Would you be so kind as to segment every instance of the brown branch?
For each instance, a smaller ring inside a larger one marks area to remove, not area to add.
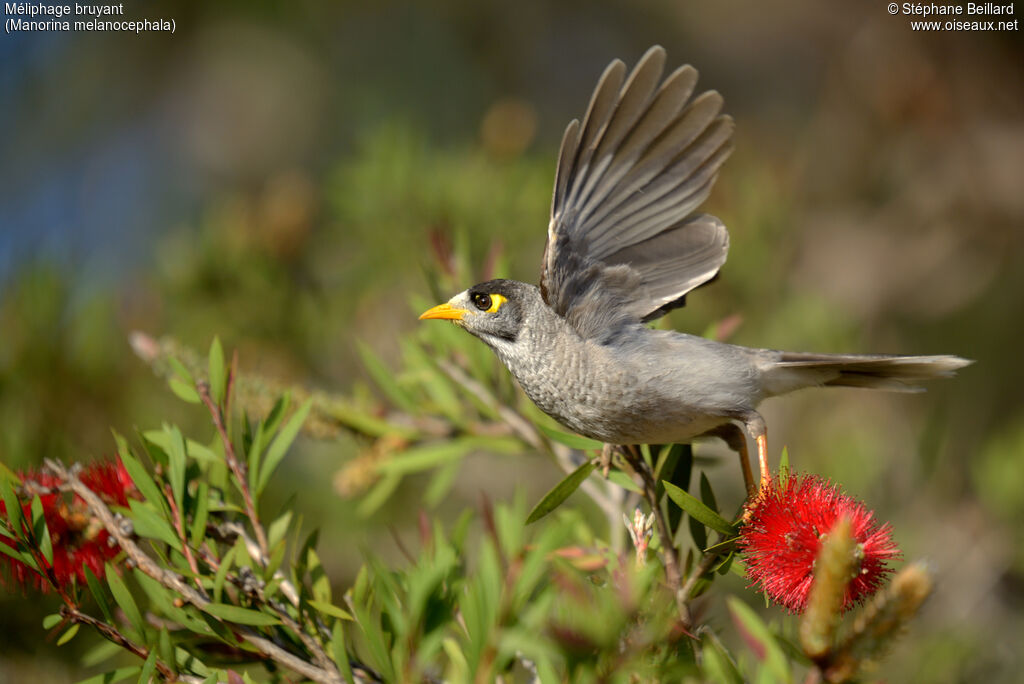
[[[260,552],[257,559],[262,566],[266,567],[269,557],[269,548],[265,531],[257,516],[254,501],[248,483],[246,468],[238,459],[235,453],[234,447],[227,433],[222,414],[211,396],[209,383],[205,381],[197,381],[196,387],[201,399],[209,411],[214,425],[220,436],[225,453],[225,459],[237,482],[242,494],[247,514],[254,531]]]
[[[77,606],[70,606],[66,605],[61,608],[60,614],[72,622],[85,624],[97,630],[103,637],[135,655],[145,661],[150,656],[150,650],[145,647],[135,643],[122,634],[116,627],[80,611]],[[155,667],[165,681],[179,681],[179,676],[169,667],[158,658],[155,661]]]
[[[82,498],[90,510],[138,569],[165,587],[178,593],[185,600],[201,610],[212,602],[195,589],[178,574],[160,567],[140,548],[122,527],[102,499],[58,461],[48,459],[43,463],[46,470],[64,482],[64,486]],[[246,626],[232,624],[231,629],[241,638],[250,643],[266,656],[286,667],[311,680],[331,684],[338,684],[343,681],[336,666],[329,669],[318,667],[295,655]]]
[[[202,586],[199,569],[194,555],[190,547],[182,525],[182,518],[169,485],[165,485],[164,494],[171,511],[173,525],[175,530],[182,545],[183,554],[194,576],[194,581],[199,591],[205,594],[205,591]]]

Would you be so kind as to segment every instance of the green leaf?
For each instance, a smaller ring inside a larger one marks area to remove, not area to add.
[[[309,600],[308,602],[310,606],[321,613],[344,620],[353,621],[354,619],[348,612],[338,607],[331,603],[314,600]]]
[[[200,609],[206,613],[220,619],[236,624],[258,626],[280,625],[280,620],[276,617],[262,612],[228,604],[216,603],[210,603]]]
[[[484,439],[465,438],[437,442],[420,446],[414,446],[396,454],[378,464],[377,471],[383,475],[406,475],[448,464],[459,460],[478,447],[485,448],[488,440]]]
[[[156,661],[156,652],[151,649],[140,671],[138,680],[139,684],[150,684],[155,669]]]
[[[198,393],[194,386],[187,384],[176,377],[171,377],[168,381],[169,387],[174,394],[187,403],[192,403],[196,404],[200,403],[200,398]]]
[[[608,479],[619,486],[630,491],[641,494],[643,493],[643,489],[626,473],[619,470],[611,470],[608,475]]]
[[[700,483],[701,501],[712,510],[716,512],[718,511],[718,505],[710,483],[705,473],[701,471]]]
[[[53,550],[51,537],[46,523],[44,510],[40,497],[37,495],[33,497],[30,507],[32,517],[32,528],[34,541],[48,564],[52,566],[53,558]]]
[[[219,603],[221,598],[224,584],[228,573],[235,560],[237,553],[238,546],[234,546],[227,551],[221,559],[220,565],[215,574],[213,586],[213,597],[214,603]]]
[[[344,637],[344,628],[343,624],[340,620],[335,623],[332,633],[331,645],[335,662],[342,674],[348,684],[355,684],[355,681],[349,660]]]
[[[20,501],[17,496],[14,489],[13,481],[7,478],[0,478],[0,498],[2,498],[13,533],[20,535],[22,532],[22,509]]]
[[[574,449],[585,450],[602,450],[605,443],[581,436],[563,432],[542,424],[537,424],[538,429],[546,436],[554,441]]]
[[[140,666],[130,666],[121,668],[105,673],[96,675],[80,681],[76,684],[114,684],[137,674],[141,670]]]
[[[120,645],[105,640],[93,645],[91,644],[89,648],[82,656],[80,662],[83,667],[89,668],[93,668],[101,663],[111,659],[115,656],[123,654],[124,652]]]
[[[777,681],[791,682],[792,678],[783,652],[768,627],[751,608],[738,598],[731,596],[727,598],[728,607],[733,619],[743,638],[766,667],[767,671],[773,675]]]
[[[113,623],[112,613],[106,592],[96,576],[87,565],[84,569],[87,584],[104,617],[108,623]]]
[[[42,624],[44,630],[49,630],[61,623],[64,618],[59,614],[51,614],[44,617]]]
[[[185,522],[180,519],[184,512],[183,507],[187,461],[184,438],[180,430],[176,425],[165,429],[169,443],[168,455],[169,459],[169,476],[173,497],[179,513],[179,522]]]
[[[127,586],[110,563],[105,564],[105,574],[107,583],[116,602],[124,612],[131,626],[141,635],[145,634],[144,622],[141,614]]]
[[[436,506],[445,499],[462,468],[462,460],[453,460],[437,469],[423,494],[424,501],[432,508]]]
[[[197,489],[195,497],[196,507],[192,517],[192,522],[189,533],[189,538],[193,547],[200,548],[205,537],[209,511],[209,484],[204,480],[200,480]]]
[[[717,513],[709,508],[690,494],[669,482],[663,480],[666,492],[672,500],[691,516],[706,526],[728,536],[733,536],[736,532],[734,526]]]
[[[781,453],[778,472],[779,472],[779,479],[781,487],[785,487],[788,481],[790,474],[790,465],[788,453],[788,447],[784,446]]]
[[[166,506],[164,498],[155,482],[146,469],[128,449],[120,452],[122,462],[136,487],[145,499],[158,505],[164,510]]]
[[[217,405],[221,406],[224,401],[226,378],[223,350],[220,342],[219,337],[215,336],[211,344],[208,357],[208,364],[209,382],[211,390],[211,395]]]
[[[357,513],[360,517],[365,518],[369,517],[383,505],[402,481],[402,475],[387,474],[380,479],[360,502],[357,508]]]
[[[408,413],[416,413],[418,408],[414,399],[396,382],[394,372],[386,366],[372,349],[360,340],[357,347],[364,366],[376,384],[396,407]]]
[[[533,509],[526,520],[526,524],[530,524],[544,517],[560,505],[578,488],[594,469],[596,464],[592,461],[587,461],[581,465],[547,493]]]
[[[717,684],[743,684],[743,678],[726,651],[716,639],[708,638],[703,647],[702,652],[704,662],[703,669],[706,676],[713,682]]]
[[[286,510],[283,514],[276,519],[268,528],[268,543],[270,547],[276,546],[279,541],[283,539],[291,522],[292,514],[292,510]]]
[[[60,637],[56,643],[57,646],[61,646],[69,642],[78,633],[80,626],[78,623],[73,623]]]
[[[312,406],[312,398],[305,401],[292,415],[281,429],[269,447],[260,467],[259,482],[257,489],[257,494],[262,492],[274,471],[287,452],[308,416]]]
[[[322,565],[318,555],[312,547],[307,550],[307,566],[311,581],[311,586],[314,598],[321,603],[330,604],[332,600],[330,581]]]
[[[151,504],[132,499],[128,502],[131,510],[134,532],[141,537],[158,540],[168,544],[178,551],[182,551],[182,545],[177,535],[169,522],[159,516]]]

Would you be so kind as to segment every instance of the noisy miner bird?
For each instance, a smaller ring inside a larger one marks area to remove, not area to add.
[[[574,432],[613,445],[686,443],[705,435],[720,436],[740,452],[751,485],[744,432],[756,442],[763,480],[767,475],[766,424],[755,408],[766,398],[813,386],[843,386],[915,392],[923,380],[948,376],[971,361],[955,356],[911,356],[798,353],[736,346],[673,331],[651,329],[644,324],[683,304],[687,293],[715,277],[725,261],[729,244],[727,229],[717,217],[695,212],[710,192],[719,169],[731,152],[732,118],[721,113],[722,97],[712,90],[691,98],[698,77],[696,69],[684,65],[662,80],[666,54],[659,45],[648,50],[627,78],[624,62],[613,60],[599,80],[582,123],[574,119],[563,134],[539,287],[505,278],[480,283],[421,314],[420,319],[448,319],[489,345],[538,407]]]

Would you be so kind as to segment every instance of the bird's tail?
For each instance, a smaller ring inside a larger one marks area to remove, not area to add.
[[[780,352],[773,365],[765,377],[765,386],[771,396],[810,386],[844,386],[910,392],[923,391],[922,381],[954,375],[956,370],[971,364],[972,360],[950,355],[923,356],[826,354]]]

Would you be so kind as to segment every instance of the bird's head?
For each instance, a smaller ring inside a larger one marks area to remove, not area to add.
[[[515,342],[522,330],[527,310],[530,306],[542,303],[535,287],[512,280],[498,279],[478,284],[458,294],[445,303],[434,307],[421,314],[420,319],[437,319],[450,320],[493,347]]]

